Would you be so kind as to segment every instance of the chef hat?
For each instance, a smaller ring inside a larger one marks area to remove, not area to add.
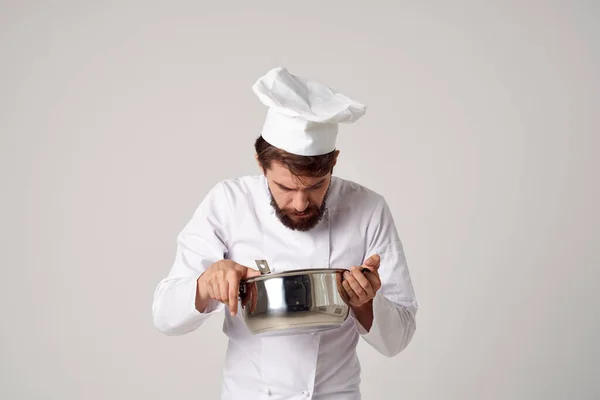
[[[338,131],[338,123],[352,123],[359,119],[366,112],[366,106],[359,103],[347,97],[320,83],[295,76],[289,73],[287,69],[280,67],[271,70],[253,85],[253,90],[263,104],[269,107],[262,131],[262,137],[272,145],[293,154],[309,156],[326,154],[334,150]]]

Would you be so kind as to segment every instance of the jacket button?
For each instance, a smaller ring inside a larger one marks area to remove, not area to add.
[[[272,392],[271,389],[267,388],[265,391],[268,396],[271,396]]]

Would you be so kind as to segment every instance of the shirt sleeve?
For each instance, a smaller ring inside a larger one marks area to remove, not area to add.
[[[229,210],[228,199],[221,182],[213,187],[195,211],[191,219],[179,234],[177,238],[177,247],[174,261],[168,275],[159,282],[155,290],[152,309],[154,324],[159,331],[168,335],[180,335],[188,333],[200,327],[206,319],[212,315],[221,311],[225,305],[212,299],[203,313],[195,309],[195,302],[198,278],[208,267],[226,256],[228,246],[227,239],[227,217]]]
[[[374,211],[367,232],[367,249],[366,258],[377,253],[381,258],[379,272],[382,285],[373,300],[373,309],[374,319],[370,330],[368,331],[355,319],[356,326],[363,339],[383,355],[390,357],[395,356],[407,347],[411,340],[416,329],[416,315],[418,307],[402,244],[397,231],[393,217],[385,199],[381,198]]]

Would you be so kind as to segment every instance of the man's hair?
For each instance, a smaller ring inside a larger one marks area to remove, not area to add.
[[[270,169],[273,162],[277,162],[281,164],[295,176],[298,177],[306,176],[311,177],[320,177],[332,172],[336,158],[336,150],[326,154],[315,156],[304,156],[289,153],[270,144],[261,136],[255,140],[255,150],[263,170]]]

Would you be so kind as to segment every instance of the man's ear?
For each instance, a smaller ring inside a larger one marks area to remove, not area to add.
[[[265,175],[266,175],[266,172],[263,167],[259,160],[258,155],[259,154],[255,154],[255,158],[257,162],[257,164],[261,172]]]
[[[333,166],[335,166],[337,162],[338,157],[340,153],[340,150],[336,150],[335,155]]]

